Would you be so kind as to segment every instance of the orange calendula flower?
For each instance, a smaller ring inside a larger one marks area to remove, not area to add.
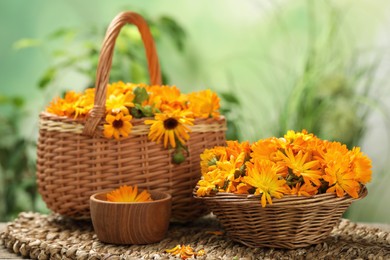
[[[201,161],[201,169],[202,173],[205,173],[209,171],[209,167],[211,166],[215,166],[217,162],[218,161],[225,160],[227,157],[227,153],[226,148],[221,146],[218,146],[211,149],[205,149],[203,153],[200,155]]]
[[[126,186],[122,186],[118,189],[114,190],[109,193],[107,193],[107,201],[114,202],[141,202],[152,201],[151,195],[150,194],[147,190],[143,190],[139,195],[137,186],[133,187],[124,185]]]
[[[338,197],[342,197],[347,193],[354,198],[358,198],[358,193],[360,189],[360,185],[355,179],[354,173],[350,170],[349,165],[349,158],[339,158],[338,160],[333,162],[329,164],[325,170],[325,174],[322,178],[329,183],[330,188],[327,189],[327,193],[336,193]]]
[[[206,254],[204,250],[205,249],[201,249],[197,252],[189,245],[176,245],[174,248],[165,250],[166,253],[170,253],[172,255],[180,257],[182,259],[186,259],[198,256],[203,256]]]
[[[240,182],[241,178],[245,173],[244,169],[245,163],[246,154],[243,150],[238,156],[230,155],[230,160],[226,160],[226,151],[224,152],[220,151],[223,147],[217,147],[210,150],[206,150],[201,156],[202,160],[205,160],[201,164],[204,168],[204,172],[202,172],[202,178],[198,182],[197,196],[204,196],[209,195],[211,191],[218,190],[228,192],[237,192],[237,186]],[[218,158],[214,153],[218,153],[223,154],[223,157]],[[242,187],[240,189],[240,193],[244,193],[246,188]]]
[[[307,141],[315,137],[314,136],[314,135],[307,132],[305,129],[300,132],[296,132],[293,130],[289,130],[284,136],[284,137],[288,143],[292,143],[296,141],[297,140],[302,139],[298,142]]]
[[[80,96],[80,97],[77,101],[72,104],[75,112],[75,118],[80,117],[86,116],[93,107],[94,103],[95,91],[95,89],[91,88],[89,88],[85,90],[84,94]]]
[[[371,164],[371,160],[361,152],[359,147],[354,147],[351,152],[352,170],[355,176],[355,180],[363,184],[365,184],[371,181],[372,170],[371,169],[372,165]]]
[[[303,183],[305,184],[299,183],[297,183],[293,188],[292,186],[290,195],[307,196],[312,196],[318,193],[318,187],[313,186],[309,183]]]
[[[156,114],[154,120],[145,120],[145,124],[151,125],[148,137],[150,140],[155,141],[159,143],[163,140],[164,147],[167,148],[169,143],[172,148],[176,148],[176,140],[180,142],[183,146],[190,137],[188,133],[190,132],[189,126],[193,125],[194,118],[188,117],[190,114],[186,111],[175,110],[173,111],[168,111],[161,113]]]
[[[339,160],[340,158],[349,157],[350,157],[348,147],[338,142],[331,142],[325,141],[323,145],[325,149],[323,150],[321,155],[322,157],[322,164],[325,166],[329,164]]]
[[[107,113],[117,113],[122,112],[125,114],[129,114],[129,112],[128,108],[134,106],[133,102],[132,102],[134,98],[134,94],[131,92],[127,92],[126,94],[110,95],[106,102],[106,109]]]
[[[235,193],[240,194],[249,194],[249,190],[253,189],[254,188],[250,185],[246,183],[245,183],[242,182],[237,185]]]
[[[280,144],[280,140],[274,137],[270,138],[266,139],[260,140],[252,144],[251,149],[253,151],[251,154],[252,159],[255,158],[258,160],[262,159],[266,159],[270,160],[275,161],[276,154],[278,150],[282,148]]]
[[[175,86],[151,86],[146,88],[149,95],[149,100],[145,103],[154,107],[163,112],[167,110],[171,111],[172,110],[184,110],[186,101],[187,100],[186,95],[181,94],[180,90]]]
[[[244,153],[245,157],[245,158],[250,156],[251,150],[251,146],[250,146],[248,141],[247,141],[240,143],[237,141],[226,141],[227,147],[225,148],[226,152],[227,158],[229,158],[233,155],[234,157],[238,157],[241,153]]]
[[[114,137],[115,139],[119,140],[120,136],[127,137],[131,131],[132,125],[130,122],[132,118],[132,116],[130,115],[126,115],[121,112],[120,113],[114,114],[107,114],[106,119],[107,124],[104,125],[104,129],[103,133],[106,138],[110,138]]]
[[[47,112],[57,115],[62,116],[73,117],[75,112],[75,109],[73,103],[77,102],[79,99],[81,95],[81,93],[77,93],[73,91],[68,91],[65,95],[64,99],[60,98],[57,98],[53,100],[47,108],[46,107]]]
[[[277,153],[278,157],[282,159],[283,164],[285,164],[297,177],[302,176],[306,184],[311,182],[310,181],[314,183],[315,185],[320,186],[321,184],[320,179],[322,175],[322,171],[320,170],[320,166],[319,161],[315,160],[308,160],[309,154],[308,152],[304,153],[303,151],[299,151],[295,156],[292,149],[286,149],[285,154],[279,150]]]
[[[223,173],[218,169],[216,169],[213,171],[208,172],[203,175],[201,180],[198,181],[198,182],[197,196],[201,196],[200,197],[208,195],[214,190],[218,187],[222,187],[225,181],[225,177]]]
[[[193,112],[196,117],[205,118],[209,118],[211,117],[216,118],[220,116],[219,112],[220,104],[220,100],[216,93],[215,93],[209,89],[201,91],[192,93],[188,95],[188,109]]]
[[[133,93],[134,88],[139,87],[146,87],[146,85],[145,84],[141,84],[125,83],[122,81],[118,81],[107,85],[107,97],[109,97],[112,95],[117,96],[121,94],[126,94],[129,92]]]
[[[271,197],[280,198],[286,193],[286,181],[283,179],[279,179],[277,172],[278,170],[276,164],[268,160],[256,160],[252,166],[251,163],[247,163],[248,167],[247,168],[247,176],[243,177],[244,182],[256,188],[255,195],[261,195],[261,203],[264,208],[267,203],[272,204],[272,200]]]
[[[206,173],[209,171],[209,167],[215,165],[218,160],[217,156],[214,151],[214,149],[205,149],[203,153],[200,155],[201,161],[201,172],[205,174]]]

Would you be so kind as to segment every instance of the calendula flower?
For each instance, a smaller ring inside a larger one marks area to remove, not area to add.
[[[309,183],[297,183],[296,185],[291,188],[291,195],[306,196],[310,196],[314,195],[318,193],[318,187],[315,187],[313,186]]]
[[[54,99],[46,109],[49,113],[55,114],[61,116],[73,117],[75,112],[74,103],[76,103],[79,99],[81,95],[81,93],[77,93],[73,91],[68,91],[65,95],[64,99],[60,98],[58,98]]]
[[[117,96],[120,94],[126,94],[130,92],[131,93],[133,92],[134,88],[139,87],[146,87],[146,85],[145,84],[141,84],[125,83],[123,81],[119,81],[107,85],[107,97],[109,97],[112,95]]]
[[[229,160],[219,161],[217,161],[217,165],[216,166],[218,170],[222,175],[225,181],[226,187],[219,186],[220,189],[227,192],[234,192],[236,191],[236,187],[239,183],[241,178],[244,173],[244,168],[243,168],[245,161],[245,154],[246,153],[242,152],[236,157],[232,155],[231,155]]]
[[[175,86],[151,86],[146,89],[149,95],[149,100],[145,104],[150,105],[163,112],[167,110],[169,111],[174,110],[185,110],[185,104],[187,100],[187,96],[182,94],[179,89]]]
[[[300,132],[296,132],[293,130],[289,130],[284,136],[284,137],[288,143],[292,143],[297,140],[300,139],[303,141],[307,141],[315,137],[314,136],[314,135],[307,132],[308,131],[304,129]]]
[[[326,192],[329,193],[336,193],[338,197],[342,197],[347,193],[354,198],[358,198],[358,193],[360,189],[360,184],[355,180],[355,176],[349,167],[349,158],[338,158],[338,160],[331,163],[325,168],[325,174],[322,178],[329,183],[329,187]]]
[[[130,121],[133,117],[131,115],[127,115],[121,112],[120,112],[116,114],[107,114],[106,119],[106,124],[104,125],[104,129],[103,133],[106,138],[110,138],[114,137],[115,139],[119,140],[120,136],[127,137],[131,131],[132,125]]]
[[[203,153],[200,155],[201,161],[201,171],[202,173],[206,173],[209,171],[209,167],[211,166],[215,166],[220,157],[216,154],[216,150],[215,148],[213,149],[205,149]],[[223,151],[225,151],[225,149],[221,147],[219,148]]]
[[[350,153],[351,155],[352,172],[354,173],[355,179],[356,180],[361,183],[364,184],[368,183],[371,179],[372,172],[371,167],[372,167],[371,162],[372,161],[361,152],[359,147],[354,147]]]
[[[324,167],[329,164],[340,159],[341,158],[350,157],[348,148],[344,145],[338,142],[331,142],[325,141],[323,144],[324,148],[321,152],[321,156],[319,157],[321,162],[321,163]]]
[[[64,100],[61,98],[57,98],[53,100],[52,100],[48,106],[46,107],[46,111],[53,114],[60,116],[64,116],[66,115],[65,111],[67,110],[65,106]],[[72,110],[74,110],[73,107],[74,106],[71,106]]]
[[[139,195],[138,192],[138,187],[136,186],[133,188],[132,186],[128,186],[124,185],[125,186],[120,186],[120,188],[107,193],[107,201],[114,202],[141,202],[152,201],[151,195],[147,190],[143,190]]]
[[[228,158],[230,158],[232,156],[237,157],[242,153],[246,154],[245,155],[245,158],[249,158],[249,156],[251,152],[251,147],[248,141],[243,142],[239,143],[238,141],[226,141],[226,145],[227,145],[225,149],[227,157]]]
[[[145,120],[145,124],[151,125],[151,127],[148,136],[149,140],[155,141],[159,143],[163,140],[164,147],[167,148],[169,143],[172,148],[176,148],[176,140],[178,140],[183,146],[189,138],[189,133],[190,131],[189,126],[193,125],[194,118],[188,117],[190,114],[186,111],[175,110],[173,111],[167,111],[163,113],[157,113],[154,120]]]
[[[174,248],[168,249],[165,250],[166,253],[170,253],[172,255],[180,257],[182,259],[186,259],[198,256],[203,256],[207,253],[203,250],[205,249],[201,249],[197,252],[189,245],[176,245]]]
[[[131,92],[127,92],[126,94],[110,95],[106,102],[106,109],[107,113],[117,113],[122,112],[125,114],[129,114],[129,112],[128,108],[132,107],[135,105],[133,104],[134,94]]]
[[[215,170],[208,172],[203,175],[201,180],[198,181],[198,189],[196,190],[197,196],[202,197],[208,195],[219,186],[223,186],[223,185],[225,181],[225,177],[222,172],[217,169],[213,169]]]
[[[209,165],[203,174],[202,179],[198,181],[197,195],[202,196],[209,195],[212,190],[218,190],[228,192],[236,192],[237,190],[236,186],[239,184],[241,177],[245,174],[244,165],[246,156],[246,152],[242,152],[236,156],[230,154],[230,159],[227,161],[224,156],[221,161],[214,159],[213,164]],[[202,160],[204,160],[206,156],[214,156],[214,149],[207,151],[201,155]],[[222,147],[216,147],[218,152]],[[241,193],[244,190],[241,188]],[[207,162],[210,159],[206,159]]]
[[[288,149],[292,150],[294,154],[296,154],[300,151],[305,151],[312,155],[313,157],[318,156],[318,150],[322,148],[322,140],[321,140],[312,134],[309,134],[305,129],[301,132],[296,132],[291,130],[286,133],[283,139],[287,141],[285,143],[281,143],[284,150]]]
[[[297,177],[302,176],[305,182],[308,183],[312,182],[319,187],[321,184],[320,179],[322,176],[322,171],[320,170],[320,166],[319,161],[307,159],[310,155],[307,151],[306,153],[299,151],[295,156],[292,149],[285,149],[285,154],[280,151],[277,152],[277,156],[282,159],[283,164],[289,168]]]
[[[194,92],[188,95],[188,109],[194,113],[194,116],[202,118],[208,118],[212,117],[215,118],[219,117],[220,100],[216,93],[208,89],[206,90],[201,91],[197,92]]]
[[[80,96],[78,100],[72,104],[75,112],[75,118],[80,117],[86,116],[93,107],[94,103],[95,91],[95,89],[91,88],[89,88],[85,90],[84,94]]]
[[[256,189],[254,193],[256,195],[261,195],[261,201],[262,207],[265,207],[267,203],[272,204],[272,198],[270,197],[281,198],[286,192],[286,181],[283,179],[279,179],[279,176],[277,174],[278,169],[276,164],[268,160],[256,160],[253,164],[249,162],[247,164],[247,176],[243,177],[243,181]]]
[[[238,194],[249,194],[249,191],[254,189],[253,188],[251,185],[250,185],[244,182],[242,182],[237,185],[235,193]],[[242,181],[242,178],[241,179]]]
[[[260,140],[252,144],[251,148],[252,152],[251,155],[252,159],[255,158],[258,160],[262,159],[266,159],[270,160],[275,161],[276,154],[278,150],[282,148],[281,144],[279,143],[284,142],[277,139],[279,138],[271,137],[273,138],[269,138],[261,140]]]

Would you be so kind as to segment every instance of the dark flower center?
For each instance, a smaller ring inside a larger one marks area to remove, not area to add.
[[[114,128],[119,129],[123,127],[123,121],[121,120],[114,120],[112,124]]]
[[[164,128],[168,130],[170,130],[174,129],[178,126],[179,122],[174,118],[169,118],[165,120],[164,121]]]

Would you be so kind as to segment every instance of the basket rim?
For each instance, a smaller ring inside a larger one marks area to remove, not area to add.
[[[332,203],[333,204],[345,204],[343,203],[359,200],[367,196],[368,191],[365,185],[362,185],[359,194],[358,198],[354,198],[347,194],[342,197],[338,197],[333,193],[326,193],[318,194],[308,197],[309,196],[286,195],[279,199],[277,198],[272,198],[272,204],[267,204],[267,207],[279,207],[288,208],[307,207],[311,207],[319,205]],[[203,200],[206,202],[218,202],[222,203],[243,204],[260,204],[261,195],[236,194],[225,192],[220,192],[209,195],[202,197],[196,195],[197,186],[193,191],[193,197],[197,199]]]
[[[42,111],[39,116],[40,118],[39,122],[39,126],[40,130],[52,131],[59,132],[64,132],[76,134],[83,134],[83,131],[86,125],[86,121],[85,118],[71,118],[64,116],[60,116],[50,113],[46,111]],[[190,131],[196,133],[211,132],[215,132],[226,131],[227,128],[225,116],[221,115],[220,114],[219,118],[196,118],[193,126],[189,126]],[[141,118],[132,118],[130,122],[131,122],[132,126],[131,135],[144,135],[149,133],[150,126],[144,124],[144,121],[150,119],[154,119],[154,117],[145,117]],[[105,119],[101,119],[97,128],[98,130],[96,131],[95,136],[102,137],[103,127],[105,123]]]
[[[45,111],[41,111],[39,115],[40,119],[44,118],[47,120],[64,122],[65,123],[73,124],[77,123],[78,124],[85,125],[86,121],[86,118],[70,118],[65,116],[61,116]],[[217,118],[194,118],[194,125],[196,124],[209,123],[225,123],[226,119],[224,115],[219,115],[219,117]],[[136,125],[142,124],[146,120],[154,119],[154,117],[143,117],[141,118],[133,118],[132,117],[131,122]],[[104,119],[102,119],[100,124],[104,123]]]

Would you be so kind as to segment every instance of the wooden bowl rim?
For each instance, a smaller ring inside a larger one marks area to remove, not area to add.
[[[160,203],[171,200],[172,198],[171,194],[170,194],[166,192],[158,191],[154,191],[148,190],[148,191],[152,196],[155,195],[159,194],[164,196],[163,198],[156,200],[140,202],[113,202],[105,200],[97,199],[96,197],[103,194],[108,194],[106,193],[113,191],[111,190],[108,190],[100,192],[90,195],[90,201],[93,201],[97,203],[109,204],[122,205],[133,205],[152,204]]]

